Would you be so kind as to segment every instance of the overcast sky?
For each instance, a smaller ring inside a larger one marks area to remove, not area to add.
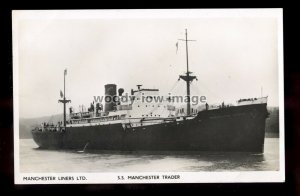
[[[28,118],[62,113],[62,104],[58,103],[59,91],[63,89],[63,71],[66,67],[68,71],[66,79],[66,96],[73,101],[69,105],[77,109],[80,104],[89,105],[93,100],[93,96],[104,95],[104,84],[113,83],[129,92],[131,88],[136,88],[136,84],[142,84],[144,88],[159,88],[162,94],[167,94],[177,81],[179,74],[183,74],[186,70],[185,42],[179,42],[179,47],[176,55],[176,42],[184,37],[185,28],[189,29],[187,38],[197,40],[189,43],[189,54],[190,70],[198,77],[199,81],[194,81],[191,88],[192,94],[206,96],[208,103],[233,102],[241,98],[256,97],[261,96],[261,87],[263,87],[263,96],[269,96],[268,106],[278,106],[278,55],[277,19],[273,17],[225,17],[171,18],[104,18],[60,18],[58,13],[51,18],[47,17],[25,18],[18,21],[14,42],[18,44],[19,92],[19,107],[20,117]],[[177,83],[172,94],[185,94],[185,83],[182,81]]]

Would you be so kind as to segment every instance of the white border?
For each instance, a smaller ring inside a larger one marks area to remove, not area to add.
[[[284,140],[284,105],[283,74],[283,20],[282,9],[207,9],[203,10],[191,9],[175,9],[173,10],[67,10],[37,10],[35,11],[27,10],[12,11],[13,52],[13,94],[14,116],[14,160],[15,184],[87,184],[100,183],[104,184],[119,183],[196,183],[247,182],[285,182]],[[264,171],[242,172],[140,172],[136,173],[132,172],[128,173],[54,173],[20,173],[19,156],[19,88],[18,39],[18,24],[20,20],[30,19],[34,20],[49,19],[69,19],[126,18],[200,18],[208,17],[273,17],[277,18],[278,24],[278,42],[279,96],[280,134],[279,149],[280,149],[279,156],[280,160],[279,171]],[[72,176],[75,178],[78,176],[85,176],[88,180],[80,180],[62,181],[58,180],[48,181],[27,181],[22,178],[28,176],[38,177],[47,176],[52,176],[57,178],[63,176]],[[118,176],[122,176],[126,178],[133,175],[138,176],[159,175],[159,180],[118,180]],[[161,179],[164,174],[169,175],[180,175],[180,179],[169,180]]]

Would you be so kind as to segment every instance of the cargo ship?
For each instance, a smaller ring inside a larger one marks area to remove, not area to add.
[[[65,85],[66,69],[64,73],[64,91],[61,95],[59,102],[63,103],[63,117],[62,122],[57,125],[42,124],[40,127],[33,128],[32,133],[33,139],[40,148],[51,149],[100,150],[111,151],[177,151],[188,152],[209,151],[248,152],[263,153],[264,149],[265,127],[266,118],[268,117],[267,106],[267,97],[241,99],[237,100],[235,104],[226,105],[222,103],[216,106],[207,104],[202,105],[205,107],[191,108],[190,91],[190,84],[197,78],[189,70],[187,29],[185,35],[186,51],[186,63],[187,71],[184,75],[180,75],[178,79],[186,82],[186,108],[176,108],[168,98],[158,102],[146,102],[141,99],[153,99],[159,95],[159,89],[155,89],[143,88],[142,85],[137,85],[137,89],[132,89],[131,94],[132,100],[123,102],[121,100],[125,89],[119,88],[117,93],[117,85],[113,84],[105,84],[105,96],[117,98],[106,102],[104,106],[99,103],[92,103],[87,111],[74,112],[71,107],[67,119],[66,105],[71,100],[67,100],[65,94]]]

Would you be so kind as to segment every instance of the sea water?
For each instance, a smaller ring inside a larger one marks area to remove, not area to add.
[[[201,152],[191,155],[187,153],[175,154],[171,152],[165,152],[161,154],[134,152],[107,152],[102,151],[92,152],[81,152],[73,150],[45,150],[39,149],[32,139],[19,139],[20,147],[19,151],[20,165],[20,172],[25,173],[29,173],[51,172],[55,173],[66,172],[184,172],[213,171],[275,171],[279,170],[279,138],[265,138],[264,153],[260,154],[248,153],[231,153]]]

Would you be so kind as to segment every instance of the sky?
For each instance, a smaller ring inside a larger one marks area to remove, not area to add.
[[[158,88],[161,94],[165,95],[174,87],[171,93],[175,95],[185,95],[185,82],[177,81],[180,74],[186,73],[186,62],[185,43],[177,39],[185,39],[185,29],[188,29],[188,39],[197,40],[189,43],[189,68],[198,77],[198,81],[193,81],[191,88],[192,95],[206,96],[208,103],[233,103],[240,98],[259,97],[263,88],[263,96],[268,96],[268,106],[279,106],[278,65],[278,22],[276,17],[256,17],[238,16],[222,17],[218,16],[206,17],[144,17],[79,17],[63,17],[58,12],[48,13],[46,18],[40,13],[36,16],[31,13],[31,17],[24,17],[16,21],[13,31],[15,58],[14,64],[18,69],[18,77],[14,71],[14,80],[18,80],[18,88],[19,114],[21,118],[29,118],[52,115],[62,113],[62,104],[58,102],[63,85],[63,71],[67,68],[66,85],[66,97],[72,101],[68,106],[72,106],[77,110],[81,104],[88,106],[93,100],[93,96],[99,96],[104,95],[104,85],[110,83],[116,84],[118,88],[123,88],[129,93],[132,88],[136,89],[136,84],[142,84],[144,88]],[[176,45],[178,41],[178,50],[176,54]]]

